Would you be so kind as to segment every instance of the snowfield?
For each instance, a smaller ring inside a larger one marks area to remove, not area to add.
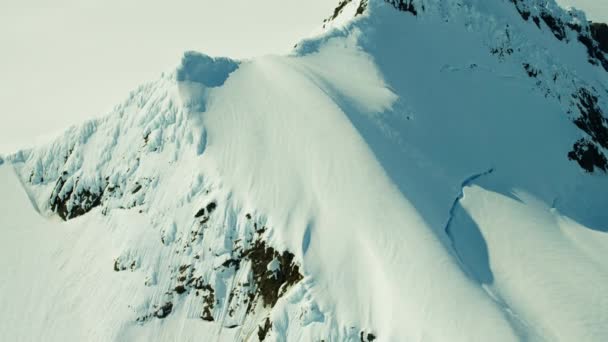
[[[319,35],[300,42],[289,56],[269,56],[240,61],[187,52],[178,68],[137,89],[107,117],[74,127],[50,144],[4,156],[0,171],[1,265],[5,275],[0,281],[0,337],[22,341],[493,341],[604,341],[608,339],[608,228],[607,164],[608,140],[608,53],[595,41],[583,12],[565,11],[552,0],[414,0],[410,1],[348,0],[339,4]]]

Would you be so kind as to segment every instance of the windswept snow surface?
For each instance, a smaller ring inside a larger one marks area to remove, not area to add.
[[[558,22],[587,25],[583,13],[562,11],[553,1],[522,1],[533,16],[545,15],[544,21],[525,20],[513,1],[412,1],[404,12],[382,1],[353,1],[335,14],[325,33],[301,42],[291,55],[236,61],[187,52],[178,70],[134,91],[110,116],[73,128],[50,145],[9,155],[0,169],[2,248],[2,267],[9,276],[0,280],[0,333],[10,340],[133,340],[422,341],[603,341],[608,339],[608,269],[604,257],[608,251],[608,176],[598,165],[589,172],[567,155],[579,138],[591,139],[604,154],[599,138],[573,124],[582,109],[575,96],[583,88],[595,95],[597,110],[606,112],[608,73],[577,38],[575,28],[566,25],[561,41],[546,14]]]

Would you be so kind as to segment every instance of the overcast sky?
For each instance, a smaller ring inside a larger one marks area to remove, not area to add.
[[[12,152],[19,147],[39,142],[57,134],[70,125],[107,112],[139,84],[156,79],[162,72],[174,68],[184,50],[197,50],[212,55],[243,57],[285,52],[302,37],[306,36],[331,13],[338,0],[230,0],[175,0],[171,1],[113,0],[0,0],[0,105],[0,153]],[[574,3],[587,10],[590,19],[608,21],[608,0],[559,0],[561,4],[570,5]]]
[[[583,10],[586,12],[588,19],[595,21],[604,22],[608,22],[608,0],[556,0],[559,4],[565,7],[575,7]]]
[[[106,112],[126,97],[129,91],[144,82],[155,80],[161,72],[171,70],[179,61],[184,50],[199,50],[211,55],[225,55],[235,57],[246,57],[288,51],[300,38],[309,34],[334,8],[333,0],[259,0],[174,0],[170,1],[116,0],[0,0],[0,105],[0,153],[42,140],[63,130],[66,126]]]

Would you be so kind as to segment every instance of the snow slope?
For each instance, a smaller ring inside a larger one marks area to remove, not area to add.
[[[553,0],[387,1],[343,1],[325,23],[323,34],[300,42],[292,54],[239,61],[186,52],[179,69],[137,89],[107,117],[72,128],[48,146],[14,153],[0,168],[5,203],[2,207],[3,267],[14,275],[1,283],[0,300],[7,309],[1,318],[3,335],[22,340],[147,340],[432,341],[602,341],[608,338],[608,268],[602,258],[608,249],[606,153],[608,147],[606,109],[608,65],[605,54],[591,38],[584,13],[563,11]]]

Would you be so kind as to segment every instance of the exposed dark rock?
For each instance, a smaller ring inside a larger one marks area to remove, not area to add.
[[[324,20],[324,22],[329,22],[335,20],[343,10],[347,4],[351,3],[353,1],[351,0],[341,0],[338,4],[333,13],[330,17]]]
[[[566,33],[564,23],[559,19],[554,18],[551,14],[545,12],[541,12],[540,15],[541,18],[550,29],[556,38],[561,41],[566,38]]]
[[[257,223],[254,223],[254,228],[256,233],[260,235],[261,235],[265,232],[267,228],[264,226],[262,226],[262,227],[258,229]]]
[[[117,258],[114,262],[114,266],[113,268],[116,272],[129,270],[133,271],[137,269],[137,261],[133,260],[124,262],[126,261],[121,260],[121,258]]]
[[[342,11],[346,5],[352,1],[353,0],[341,0],[338,5],[334,10],[334,12],[331,18],[331,20],[336,19],[338,16]]]
[[[608,53],[608,25],[604,23],[590,23],[590,29],[591,35],[598,44],[599,49],[605,53]]]
[[[365,332],[361,331],[360,334],[360,341],[363,342],[373,342],[375,339],[376,341],[376,336],[374,334],[370,333],[365,334]]]
[[[303,279],[300,269],[296,263],[294,254],[287,251],[280,252],[269,246],[263,239],[263,235],[267,228],[254,222],[253,226],[255,234],[239,238],[230,237],[234,246],[230,257],[224,260],[218,268],[214,270],[219,272],[225,280],[234,282],[226,292],[227,297],[221,299],[227,302],[227,314],[233,318],[241,308],[246,314],[253,313],[258,307],[271,308],[275,306],[279,298],[285,295],[290,288]],[[192,263],[184,263],[174,267],[171,278],[175,281],[167,294],[174,293],[178,295],[199,297],[202,301],[199,317],[205,321],[215,321],[214,310],[218,304],[216,297],[215,289],[200,275],[195,277],[194,261],[201,256],[196,253]],[[173,304],[165,304],[163,307],[137,319],[142,324],[154,317],[164,318],[173,310]],[[246,282],[235,282],[228,277],[234,272],[223,272],[228,269],[237,270],[243,269],[245,265],[250,266]],[[208,216],[217,206],[215,201],[201,209],[199,218]],[[127,269],[118,258],[114,266],[117,271]],[[270,321],[260,328],[266,337],[270,327]],[[254,218],[249,214],[249,220]]]
[[[540,73],[541,75],[541,71],[536,69],[528,63],[524,63],[523,66],[525,70],[529,77],[536,78]]]
[[[179,285],[175,287],[174,290],[177,294],[182,294],[186,292],[186,288],[182,285]]]
[[[142,189],[142,185],[138,183],[137,182],[134,188],[131,193],[134,194],[138,192]]]
[[[416,17],[418,13],[413,3],[413,0],[385,0],[385,2],[387,2],[400,11],[404,12],[408,12],[414,15]]]
[[[214,202],[210,202],[210,203],[206,205],[206,207],[199,209],[195,215],[195,218],[199,218],[200,219],[200,223],[203,224],[209,221],[211,213],[217,208],[217,204]]]
[[[580,166],[587,172],[592,173],[596,167],[606,172],[608,169],[608,162],[606,158],[603,154],[594,143],[584,139],[579,139],[574,145],[572,151],[568,153],[568,159],[577,161]]]
[[[195,218],[198,218],[203,216],[204,214],[205,216],[205,208],[201,208],[195,215]]]
[[[154,317],[161,319],[165,318],[172,312],[173,306],[172,302],[167,302],[164,304],[158,309],[154,312]]]
[[[585,88],[581,88],[573,97],[576,105],[581,115],[573,121],[582,130],[591,136],[594,142],[607,149],[608,149],[608,121],[604,116],[601,109],[598,104],[598,98]]]
[[[257,289],[255,297],[261,297],[264,307],[273,307],[286,290],[300,281],[303,277],[299,271],[299,267],[294,261],[294,254],[286,251],[279,253],[271,247],[267,246],[264,241],[257,240],[252,247],[244,253],[244,257],[251,261],[252,267],[253,279]],[[268,264],[274,261],[278,262],[278,267],[276,271],[272,272],[267,269]]]
[[[214,321],[214,318],[212,312],[214,308],[215,304],[215,290],[209,285],[203,286],[205,293],[203,296],[203,308],[201,318],[206,321]]]
[[[528,21],[529,18],[531,13],[528,11],[523,11],[518,8],[517,9],[517,10],[521,17],[526,21]]]
[[[214,202],[210,202],[206,207],[208,213],[210,214],[217,208],[217,204]]]
[[[361,0],[357,9],[355,15],[356,16],[363,14],[367,8],[367,0]]]
[[[213,289],[209,284],[205,284],[205,283],[201,277],[197,277],[199,278],[193,278],[187,282],[189,285],[191,284],[193,288],[197,289],[198,290],[204,290],[213,291]]]
[[[325,28],[327,23],[328,23],[336,19],[348,4],[352,2],[352,0],[341,0],[338,4],[331,16],[328,18],[323,20],[324,25],[322,26]],[[368,2],[368,0],[361,0],[356,10],[355,17],[364,13],[367,8]],[[297,43],[294,47],[294,48],[297,47]]]
[[[237,271],[240,267],[240,261],[236,259],[227,259],[222,265],[222,267],[227,268],[233,267],[234,266]]]
[[[512,48],[511,37],[510,32],[508,24],[504,31],[504,35],[505,39],[498,42],[497,46],[491,48],[490,53],[497,56],[501,61],[506,57],[514,53],[514,49]]]
[[[528,20],[531,14],[528,10],[523,8],[523,5],[520,4],[519,0],[510,0],[515,6],[516,10],[525,21],[529,21]]]
[[[588,61],[592,64],[597,65],[599,62],[607,72],[608,70],[608,60],[592,38],[585,34],[579,34],[578,41],[583,44],[586,48],[588,56]]]
[[[267,336],[268,333],[272,327],[272,323],[268,317],[267,317],[264,322],[262,326],[258,326],[258,330],[257,334],[258,334],[259,341],[264,341]]]
[[[595,167],[607,172],[608,168],[607,160],[601,148],[608,149],[608,120],[605,118],[599,105],[597,96],[593,95],[588,89],[581,88],[573,96],[574,103],[579,111],[580,116],[573,120],[574,124],[590,136],[591,141],[586,138],[578,140],[573,146],[573,150],[568,153],[568,159],[577,161],[580,166],[587,172],[593,172]]]
[[[571,29],[579,33],[583,30],[582,29],[581,25],[574,23],[567,23],[566,25]]]
[[[68,175],[65,172],[57,181],[50,198],[50,204],[51,210],[58,214],[64,221],[83,215],[87,213],[96,207],[100,206],[104,191],[97,191],[90,189],[84,189],[74,192],[74,188],[76,188],[78,184],[78,178],[73,186],[69,190],[65,192],[63,196],[60,195],[66,183]]]
[[[506,47],[500,46],[502,47],[493,48],[489,51],[494,55],[496,55],[500,58],[503,58],[509,55],[513,54],[514,50],[510,47]]]

